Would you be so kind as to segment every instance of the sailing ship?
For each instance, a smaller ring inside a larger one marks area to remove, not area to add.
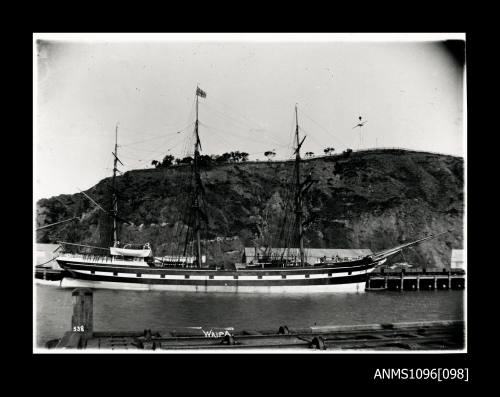
[[[57,263],[71,276],[63,278],[61,287],[72,287],[83,286],[97,288],[187,291],[218,292],[280,293],[297,292],[311,293],[320,292],[363,292],[370,272],[385,262],[387,258],[398,253],[403,249],[436,237],[430,236],[386,250],[353,259],[326,258],[319,263],[308,263],[305,253],[303,222],[303,195],[310,185],[310,180],[301,178],[301,159],[300,150],[305,138],[300,139],[297,109],[295,105],[295,154],[293,211],[295,215],[294,227],[298,240],[298,247],[287,246],[282,249],[269,251],[269,255],[263,255],[253,264],[240,264],[233,269],[227,269],[216,266],[211,268],[204,265],[205,259],[201,247],[201,236],[202,222],[207,216],[201,208],[203,190],[199,163],[201,143],[199,133],[198,111],[199,97],[206,97],[206,93],[197,86],[196,95],[196,110],[194,156],[191,166],[194,184],[190,201],[193,255],[189,256],[187,250],[187,239],[183,251],[177,255],[155,257],[149,243],[137,246],[127,244],[119,246],[117,232],[118,208],[115,181],[118,160],[117,151],[118,146],[115,142],[113,180],[113,209],[111,213],[113,220],[113,247],[103,248],[64,243],[61,245],[101,250],[101,253],[63,253],[57,259]]]

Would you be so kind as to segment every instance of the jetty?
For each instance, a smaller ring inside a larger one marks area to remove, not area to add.
[[[35,278],[37,279],[49,281],[58,281],[62,280],[66,275],[67,277],[67,272],[61,269],[55,269],[47,267],[39,266],[38,265],[35,269]]]
[[[232,327],[211,328],[203,327],[181,327],[158,330],[147,329],[136,331],[94,331],[93,314],[93,290],[78,287],[72,292],[73,304],[73,314],[71,320],[71,328],[61,338],[47,342],[46,347],[50,349],[109,350],[167,351],[194,350],[204,351],[213,350],[222,351],[226,350],[239,351],[279,349],[344,351],[355,350],[458,350],[465,348],[465,330],[463,321],[442,321],[357,325],[332,325],[295,328],[284,325],[265,330],[236,330]]]
[[[424,269],[412,269],[410,270],[402,269],[398,271],[388,271],[382,268],[378,271],[371,273],[366,283],[366,291],[373,291],[385,290],[398,291],[449,290],[461,290],[465,289],[466,281],[465,274],[465,270],[461,269],[447,269],[445,268],[441,271],[437,271]]]

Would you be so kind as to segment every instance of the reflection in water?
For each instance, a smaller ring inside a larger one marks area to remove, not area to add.
[[[171,327],[193,326],[216,327],[234,327],[238,329],[278,329],[280,325],[295,327],[318,325],[342,325],[384,323],[412,321],[463,320],[463,291],[442,291],[394,292],[384,291],[355,294],[292,294],[280,295],[276,294],[260,295],[255,294],[203,293],[108,290],[94,290],[94,329],[98,331],[113,330],[121,331],[128,330],[141,331],[145,329],[160,330]],[[53,286],[37,285],[36,311],[37,315],[37,344],[41,346],[50,339],[60,338],[70,328],[72,311],[71,289],[63,289]]]

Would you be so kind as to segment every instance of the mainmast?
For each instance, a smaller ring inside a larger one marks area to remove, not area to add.
[[[200,235],[201,224],[200,219],[200,206],[201,180],[198,161],[199,159],[199,151],[201,147],[201,144],[199,136],[199,127],[198,112],[199,96],[206,97],[206,93],[197,86],[196,95],[196,111],[195,134],[195,139],[194,156],[193,165],[195,181],[195,189],[192,209],[194,210],[195,216],[194,229],[196,237],[196,260],[198,267],[202,267],[202,259]]]
[[[303,266],[304,264],[304,246],[303,241],[302,218],[302,188],[300,180],[300,163],[301,159],[300,154],[300,148],[305,138],[300,143],[299,136],[299,129],[298,122],[297,105],[295,105],[296,127],[296,141],[297,145],[296,152],[295,171],[296,177],[296,189],[295,204],[296,222],[299,239],[299,243],[300,265]]]

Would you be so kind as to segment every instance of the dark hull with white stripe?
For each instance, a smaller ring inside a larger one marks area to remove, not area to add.
[[[89,263],[85,261],[66,261],[61,257],[57,262],[72,276],[63,280],[62,287],[85,286],[99,288],[151,290],[163,290],[219,292],[363,292],[368,275],[378,263],[368,260],[363,260],[322,266],[296,267],[269,269],[244,269],[235,271],[179,268],[158,268],[154,267],[114,265],[110,263],[102,264]]]

